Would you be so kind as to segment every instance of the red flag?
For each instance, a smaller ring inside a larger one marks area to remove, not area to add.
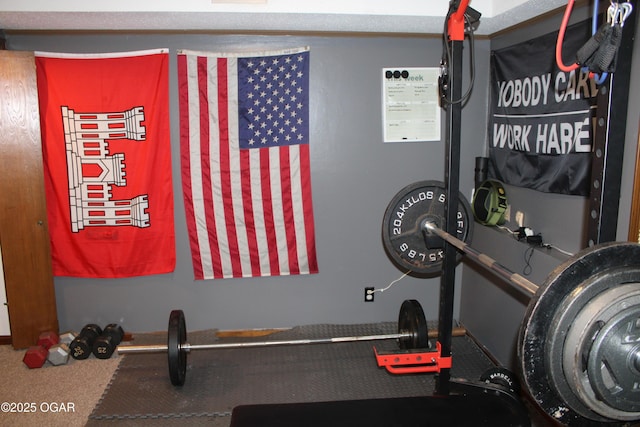
[[[317,273],[309,159],[309,125],[308,121],[309,49],[237,55],[222,55],[182,51],[178,55],[182,180],[195,279],[203,279]]]
[[[164,50],[92,55],[57,54],[37,52],[36,58],[47,203],[54,275],[63,276],[112,278],[167,273],[175,269],[175,251],[168,101],[168,52]]]

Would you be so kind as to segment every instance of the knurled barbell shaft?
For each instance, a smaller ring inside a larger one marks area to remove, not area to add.
[[[520,275],[510,270],[492,258],[476,250],[464,242],[460,240],[443,230],[439,228],[432,222],[424,222],[424,228],[427,233],[433,233],[449,243],[468,256],[486,267],[492,272],[531,296],[536,292],[539,286]]]
[[[413,335],[409,333],[397,333],[390,334],[363,336],[354,336],[314,339],[282,341],[265,341],[247,342],[225,343],[201,344],[195,345],[186,343],[181,346],[185,351],[205,349],[222,349],[248,347],[258,347],[284,345],[319,344],[360,341],[368,341],[405,338],[409,338]],[[169,347],[165,344],[158,344],[156,345],[122,345],[117,347],[117,352],[121,354],[152,353],[167,352]],[[453,336],[462,336],[466,334],[466,330],[462,327],[455,327],[453,330]],[[428,338],[437,338],[437,331],[428,331]]]
[[[225,343],[199,344],[193,344],[185,343],[180,347],[186,351],[213,349],[222,349],[256,347],[295,345],[322,344],[346,342],[367,341],[409,338],[413,335],[409,333],[397,333],[393,334],[388,334],[361,336],[352,336],[314,339],[286,340],[263,341],[247,342]],[[140,345],[118,346],[118,354],[137,353],[149,353],[164,352],[168,351],[168,345]]]

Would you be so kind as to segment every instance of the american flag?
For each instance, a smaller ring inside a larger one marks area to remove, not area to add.
[[[205,279],[317,273],[309,157],[309,115],[308,111],[309,87],[309,52],[307,48],[252,54],[220,54],[186,51],[178,52],[181,149],[183,190],[195,279]]]

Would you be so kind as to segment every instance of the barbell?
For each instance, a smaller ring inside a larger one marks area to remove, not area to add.
[[[566,425],[619,425],[640,420],[640,244],[617,241],[598,245],[580,251],[553,270],[542,285],[537,285],[468,245],[472,220],[468,203],[461,194],[457,217],[456,233],[461,239],[442,230],[446,200],[444,184],[433,181],[424,181],[406,187],[395,196],[388,206],[383,221],[383,244],[392,261],[403,271],[414,271],[420,275],[428,275],[442,268],[445,241],[479,265],[526,294],[530,299],[519,331],[517,347],[519,369],[524,384],[535,401],[549,416]]]
[[[176,386],[182,386],[185,382],[188,353],[194,350],[207,350],[241,348],[339,343],[363,341],[389,340],[395,339],[401,349],[418,349],[430,347],[428,326],[421,304],[416,300],[405,300],[401,305],[398,318],[397,333],[373,335],[335,337],[311,339],[252,341],[225,343],[193,344],[187,343],[187,336],[185,316],[183,310],[174,310],[170,312],[166,344],[148,345],[121,345],[117,347],[118,354],[133,354],[167,352],[169,372],[171,383]]]

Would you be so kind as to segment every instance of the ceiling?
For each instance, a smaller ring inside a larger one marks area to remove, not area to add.
[[[391,2],[387,0],[326,0],[315,2],[303,0],[112,0],[99,2],[83,0],[0,0],[0,29],[7,31],[38,31],[43,30],[66,31],[118,31],[127,30],[160,31],[309,32],[345,32],[423,34],[441,34],[449,4],[449,0],[404,0],[400,2]],[[476,35],[489,35],[565,6],[568,0],[470,0],[470,6],[483,14]]]

